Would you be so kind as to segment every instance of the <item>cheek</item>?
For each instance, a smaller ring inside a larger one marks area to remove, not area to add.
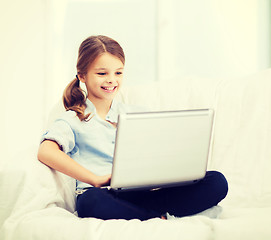
[[[123,80],[123,76],[121,77],[119,77],[118,82],[120,84],[121,84]]]
[[[95,78],[97,77],[92,77],[92,78],[88,80],[87,84],[90,86],[95,87],[100,85],[100,83],[99,79]]]

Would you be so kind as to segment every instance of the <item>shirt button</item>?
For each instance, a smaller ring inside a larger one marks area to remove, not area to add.
[[[112,144],[115,144],[115,141],[112,141]]]

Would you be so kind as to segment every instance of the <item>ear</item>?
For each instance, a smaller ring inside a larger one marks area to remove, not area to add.
[[[84,83],[86,82],[86,75],[82,74],[77,74],[78,77],[81,82]]]

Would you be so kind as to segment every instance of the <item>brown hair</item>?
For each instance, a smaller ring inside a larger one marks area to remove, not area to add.
[[[114,40],[105,36],[99,35],[97,36],[93,36],[89,37],[82,42],[79,48],[78,54],[77,65],[77,74],[83,75],[87,74],[87,72],[90,66],[98,56],[106,52],[107,52],[119,58],[124,65],[125,61],[125,56],[123,50],[119,44]],[[76,112],[78,117],[81,121],[87,121],[90,114],[85,115],[86,103],[85,104],[86,98],[86,94],[80,87],[80,82],[78,77],[71,81],[65,89],[63,95],[63,103],[66,110],[72,110]]]

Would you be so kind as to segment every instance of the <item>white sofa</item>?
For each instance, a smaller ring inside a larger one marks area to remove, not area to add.
[[[104,221],[92,218],[81,219],[76,216],[74,207],[75,199],[74,192],[75,180],[54,171],[40,163],[36,158],[37,144],[25,146],[25,150],[18,152],[16,158],[7,163],[0,176],[0,186],[1,194],[0,203],[1,223],[0,239],[12,240],[69,239],[117,240],[150,239],[177,239],[192,239],[201,240],[205,239],[226,240],[244,239],[249,240],[271,240],[270,218],[271,214],[271,68],[257,74],[239,79],[224,80],[192,78],[183,79],[177,83],[173,82],[162,84],[154,83],[149,85],[129,87],[123,89],[120,99],[125,102],[138,105],[146,105],[154,110],[209,108],[215,108],[215,119],[211,157],[208,168],[218,170],[224,173],[229,183],[229,192],[227,198],[220,203],[220,207],[214,208],[204,213],[182,218],[171,218],[167,221],[156,218],[142,222],[138,220],[116,220]]]

